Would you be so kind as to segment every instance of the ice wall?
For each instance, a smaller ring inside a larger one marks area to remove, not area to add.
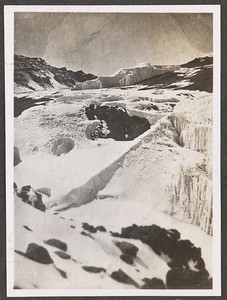
[[[124,86],[128,86],[156,76],[161,75],[179,68],[178,66],[152,66],[148,63],[142,63],[135,67],[131,68],[124,68],[119,70],[111,76],[101,76],[96,79],[87,81],[82,83],[77,82],[74,89],[85,89],[106,88]]]
[[[180,145],[188,149],[194,150],[204,155],[204,163],[191,168],[186,164],[182,163],[173,178],[173,183],[170,189],[170,193],[168,213],[198,226],[208,234],[212,235],[213,229],[213,213],[212,209],[213,201],[212,172],[212,95],[208,95],[203,97],[199,97],[193,100],[184,101],[178,104],[173,115],[171,116],[172,122],[178,133]]]

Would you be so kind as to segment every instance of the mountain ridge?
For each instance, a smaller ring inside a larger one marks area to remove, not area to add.
[[[149,63],[141,63],[134,67],[121,69],[109,76],[98,76],[90,73],[86,74],[81,70],[75,71],[69,70],[65,67],[58,68],[50,65],[42,58],[32,58],[15,54],[14,73],[15,93],[52,89],[58,90],[66,88],[75,90],[98,89],[102,88],[123,87],[137,84],[142,85],[141,89],[162,88],[196,90],[212,92],[213,72],[213,57],[209,55],[196,58],[188,62],[181,65],[152,65]]]

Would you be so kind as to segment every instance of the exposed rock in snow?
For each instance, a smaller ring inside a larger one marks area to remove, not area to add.
[[[51,246],[58,248],[63,251],[67,251],[67,245],[66,243],[54,238],[50,239],[49,238],[46,242],[45,240],[45,243]]]
[[[81,70],[76,72],[68,70],[64,67],[60,68],[53,67],[47,64],[44,59],[38,58],[32,58],[20,55],[14,55],[14,75],[15,89],[15,93],[23,91],[30,91],[52,89],[58,89],[75,86],[76,82],[82,82],[96,78],[96,76],[92,74],[86,74]]]
[[[93,273],[107,272],[106,271],[104,268],[102,268],[91,266],[84,266],[82,267],[85,271]]]
[[[146,86],[142,89],[147,89],[160,88],[158,89],[168,88],[186,90],[195,90],[206,91],[211,93],[213,89],[213,57],[208,56],[206,57],[201,57],[194,59],[194,60],[182,65],[177,69],[162,75],[146,79],[139,83]]]
[[[145,118],[141,118],[137,116],[130,116],[126,110],[120,106],[108,106],[106,105],[96,106],[92,103],[90,106],[85,108],[86,115],[89,120],[93,120],[97,119],[101,121],[101,123],[94,130],[91,135],[91,139],[100,138],[112,138],[118,141],[130,140],[134,139],[150,128],[150,122]]]
[[[163,280],[162,280],[158,278],[154,277],[150,279],[149,278],[145,278],[143,279],[144,283],[144,285],[140,288],[145,289],[164,289],[166,288],[164,283]]]
[[[46,264],[52,264],[53,262],[52,258],[51,258],[47,249],[42,246],[38,245],[34,243],[30,243],[27,248],[26,253],[23,254],[22,252],[18,251],[15,252],[22,255],[23,255],[28,258],[39,263]]]
[[[134,245],[131,243],[127,242],[113,241],[116,246],[120,249],[122,253],[130,256],[135,257],[137,256],[137,253],[139,249]]]
[[[120,268],[119,270],[114,272],[111,274],[111,278],[119,282],[121,282],[127,284],[133,285],[138,288],[139,286],[134,280],[123,271]]]
[[[21,161],[19,150],[18,148],[14,146],[14,166],[18,165]]]

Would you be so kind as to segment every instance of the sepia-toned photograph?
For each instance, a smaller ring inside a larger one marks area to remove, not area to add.
[[[210,6],[197,12],[181,5],[181,11],[141,7],[132,11],[124,7],[114,10],[93,7],[92,12],[87,8],[52,9],[18,8],[11,12],[13,27],[13,44],[8,43],[13,61],[8,70],[13,79],[10,101],[12,109],[5,110],[13,133],[11,139],[12,165],[6,165],[12,172],[9,195],[7,202],[9,213],[8,218],[10,237],[8,276],[10,277],[8,289],[14,295],[25,295],[26,291],[31,295],[45,295],[45,290],[54,291],[52,295],[79,295],[69,291],[79,291],[84,295],[96,295],[96,291],[107,291],[105,295],[174,295],[207,295],[220,292],[220,226],[219,221],[220,205],[218,173],[219,167],[218,153],[219,147],[219,74],[219,39],[215,31],[218,12]]]

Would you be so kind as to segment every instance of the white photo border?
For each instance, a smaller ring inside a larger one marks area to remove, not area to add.
[[[221,296],[221,191],[220,160],[220,110],[221,106],[220,77],[221,56],[220,49],[220,5],[120,5],[116,6],[112,5],[106,5],[102,6],[94,5],[88,6],[78,5],[55,5],[51,6],[47,5],[4,5],[4,27],[5,49],[5,98],[6,142],[6,232],[7,239],[6,241],[7,265],[7,297],[23,297],[77,296]],[[13,112],[14,94],[14,12],[49,12],[64,13],[68,12],[105,13],[213,13],[213,55],[214,59],[213,76],[213,99],[216,101],[213,107],[213,210],[214,223],[213,234],[212,264],[213,270],[213,288],[209,290],[144,290],[126,289],[122,290],[112,289],[107,290],[79,289],[13,289],[14,281],[14,199],[12,186],[14,181],[13,158],[14,134],[14,116]]]

